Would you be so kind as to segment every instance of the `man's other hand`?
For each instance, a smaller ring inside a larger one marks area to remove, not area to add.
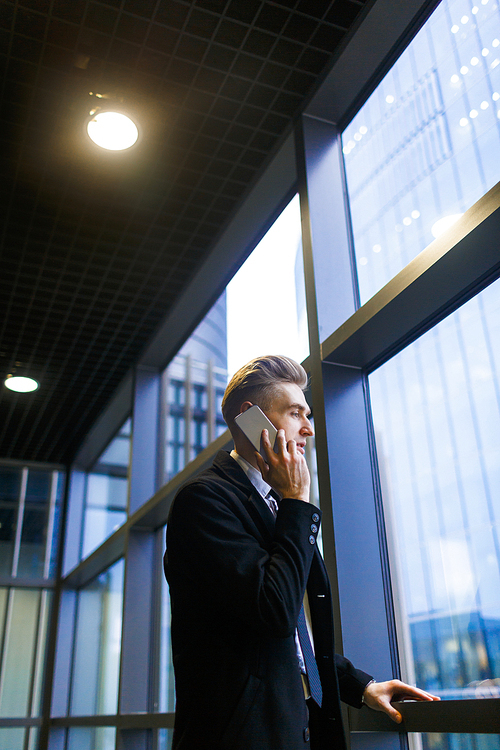
[[[401,723],[402,717],[398,710],[392,706],[391,701],[409,700],[426,701],[433,701],[440,700],[440,698],[420,689],[404,683],[399,680],[391,680],[384,682],[373,682],[368,684],[363,695],[363,699],[366,705],[375,710],[382,711],[388,714],[391,719],[397,723]]]
[[[266,462],[259,453],[256,453],[256,460],[264,480],[283,497],[294,498],[309,502],[310,492],[310,473],[304,456],[298,449],[295,440],[286,441],[284,429],[280,429],[277,434],[276,445],[276,452],[272,449],[267,430],[262,431],[262,441],[266,456]]]

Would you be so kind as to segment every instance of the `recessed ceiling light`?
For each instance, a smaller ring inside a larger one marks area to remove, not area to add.
[[[23,376],[8,376],[4,382],[4,384],[9,390],[22,393],[26,392],[30,392],[38,389],[39,385],[37,381],[31,378]]]
[[[139,135],[139,131],[137,125],[126,115],[122,113],[109,111],[103,111],[93,115],[87,125],[87,132],[92,141],[99,146],[108,150],[124,150],[129,148],[137,142]]]

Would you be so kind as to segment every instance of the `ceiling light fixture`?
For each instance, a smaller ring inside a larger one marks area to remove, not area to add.
[[[130,113],[124,99],[123,92],[116,91],[101,93],[89,92],[89,96],[94,97],[89,113],[89,117],[86,122],[86,131],[91,140],[97,145],[107,150],[118,151],[129,149],[137,142],[140,136],[140,131],[134,117]]]
[[[135,144],[139,137],[139,131],[137,125],[126,115],[122,113],[113,111],[101,111],[93,114],[90,120],[87,124],[87,132],[92,141],[97,145],[108,150],[124,150],[129,148]]]
[[[8,375],[4,383],[7,388],[12,391],[22,393],[31,392],[37,390],[40,384],[35,380],[29,377]]]

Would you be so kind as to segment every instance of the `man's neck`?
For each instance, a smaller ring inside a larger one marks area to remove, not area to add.
[[[259,468],[255,456],[255,450],[253,446],[244,444],[242,446],[241,441],[234,441],[234,445],[235,449],[239,456],[243,458],[254,468],[259,470]]]

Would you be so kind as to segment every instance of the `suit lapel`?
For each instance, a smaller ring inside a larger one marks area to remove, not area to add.
[[[220,451],[217,455],[213,463],[214,468],[234,485],[237,498],[241,503],[247,513],[252,519],[262,535],[264,539],[271,539],[274,533],[275,520],[273,514],[262,497],[257,491],[237,462],[225,451]]]

